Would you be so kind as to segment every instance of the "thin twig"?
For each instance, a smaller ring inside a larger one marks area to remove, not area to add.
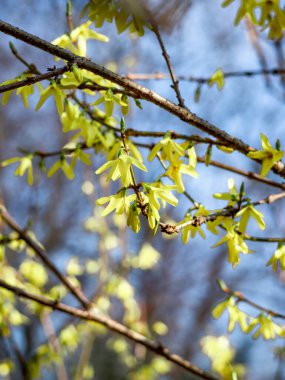
[[[29,73],[38,74],[38,75],[41,74],[37,69],[35,65],[32,62],[31,64],[29,63],[22,57],[20,55],[16,49],[13,43],[11,42],[10,41],[9,46],[14,56],[23,64],[28,68],[29,72]]]
[[[191,135],[181,134],[174,131],[166,131],[162,132],[148,131],[129,129],[126,129],[126,134],[127,136],[138,137],[150,137],[159,138],[164,137],[168,132],[172,140],[173,139],[180,139],[195,143],[196,144],[209,144],[221,146],[221,142],[216,140],[210,139],[212,138],[201,137],[198,135]]]
[[[221,281],[219,279],[218,284],[220,288],[224,293],[234,297],[240,302],[243,302],[253,307],[254,308],[266,313],[267,314],[276,318],[285,319],[285,315],[274,311],[258,304],[244,296],[242,293],[238,291],[234,291]]]
[[[31,85],[44,80],[50,79],[54,77],[58,77],[71,69],[67,66],[64,66],[64,67],[56,69],[52,69],[47,72],[47,73],[34,76],[28,78],[24,80],[17,81],[12,83],[0,86],[0,93],[4,93],[5,92],[10,91],[26,86]]]
[[[168,69],[172,83],[172,87],[175,91],[179,106],[183,108],[186,108],[184,100],[181,95],[181,93],[179,87],[179,83],[176,77],[170,58],[169,54],[167,52],[165,45],[161,36],[159,28],[157,22],[148,8],[144,2],[142,5],[141,5],[146,16],[150,23],[152,30],[154,33],[157,39],[160,46],[161,51]]]
[[[83,142],[77,144],[77,146],[73,148],[64,148],[60,150],[48,152],[38,151],[30,151],[23,148],[18,148],[19,152],[26,154],[32,154],[33,156],[37,156],[43,158],[56,156],[61,155],[69,155],[75,152],[79,148],[85,150],[92,149],[96,145],[88,146]],[[173,132],[173,139],[184,139],[188,140],[197,144],[202,143],[208,144],[210,139],[206,138],[201,138],[196,135],[189,135],[191,136],[176,134],[178,133]],[[135,136],[137,137],[144,136],[163,137],[165,134],[162,132],[157,132],[137,131],[126,129],[125,134],[127,136]],[[111,129],[115,132],[120,133],[120,129],[115,127],[110,126],[104,122],[102,118],[97,118],[92,112],[88,110],[92,119],[92,120],[100,122],[104,126]],[[79,101],[78,102],[84,108],[84,104]],[[214,140],[212,144],[215,144]],[[148,146],[151,148],[151,145]]]
[[[220,211],[207,215],[203,215],[193,216],[191,220],[187,221],[187,222],[176,225],[172,225],[161,223],[160,224],[162,231],[167,233],[171,233],[178,232],[182,229],[191,225],[195,227],[198,227],[206,223],[211,222],[215,220],[219,217],[234,217],[234,216],[239,210],[232,207],[226,207],[226,208]]]
[[[255,205],[270,204],[276,201],[284,198],[285,196],[285,192],[281,192],[283,193],[271,194],[264,198],[258,201],[252,203],[252,205],[257,206]]]
[[[152,18],[151,23],[153,31],[156,36],[158,41],[164,58],[173,84],[172,87],[175,91],[179,106],[185,108],[185,104],[184,100],[181,95],[181,93],[179,87],[179,82],[176,76],[171,62],[170,57],[167,52],[158,27],[155,21]]]
[[[269,75],[274,76],[283,76],[285,73],[285,68],[278,67],[276,68],[257,70],[233,71],[224,72],[224,78],[235,78],[246,77],[248,78],[258,76],[265,76]],[[124,76],[132,80],[148,81],[149,80],[167,80],[172,79],[168,73],[158,72],[156,73],[128,73]],[[178,75],[175,77],[180,81],[197,82],[195,83],[203,84],[208,83],[212,76],[203,77]]]
[[[258,174],[253,172],[240,169],[237,168],[217,161],[211,160],[210,159],[209,165],[217,167],[224,170],[233,172],[240,175],[256,181],[261,182],[267,185],[285,190],[285,184],[283,183],[279,183],[270,179],[263,177],[262,177]],[[200,163],[205,163],[205,157],[197,157],[197,161]]]
[[[285,242],[285,237],[259,237],[253,236],[246,234],[243,237],[244,240],[256,242],[271,243],[280,243]]]
[[[256,53],[259,63],[263,70],[267,70],[267,61],[265,53],[261,43],[260,42],[260,36],[258,32],[256,27],[251,20],[250,17],[246,16],[245,19],[246,32],[251,43]],[[265,74],[265,82],[267,86],[271,86],[270,79]]]
[[[171,234],[176,233],[180,230],[191,225],[195,227],[199,227],[203,224],[214,221],[220,216],[225,217],[230,217],[234,218],[237,213],[243,208],[242,203],[242,199],[238,206],[239,207],[226,207],[220,211],[211,214],[205,215],[199,215],[195,216],[190,220],[186,222],[176,225],[172,225],[163,223],[159,223],[162,231]],[[264,204],[270,204],[281,199],[285,198],[285,192],[276,194],[272,194],[260,200],[255,202],[249,203],[254,206],[258,206]],[[272,238],[266,238],[268,242]],[[254,241],[258,241],[257,237]]]
[[[54,310],[57,310],[83,320],[99,323],[99,324],[104,326],[109,330],[113,331],[131,340],[132,341],[142,345],[149,350],[175,364],[203,379],[210,380],[218,380],[216,377],[201,369],[176,354],[173,354],[169,349],[158,342],[149,339],[139,333],[130,329],[118,322],[101,314],[93,312],[89,310],[82,310],[48,298],[40,295],[31,293],[18,287],[11,285],[0,279],[0,287],[13,292],[16,296],[27,299],[48,307]]]
[[[76,88],[79,89],[87,89],[93,91],[105,91],[112,90],[112,93],[115,94],[123,94],[131,97],[137,99],[141,98],[136,94],[130,91],[128,91],[124,89],[108,87],[109,86],[103,86],[96,83],[91,83],[93,84],[87,83],[82,83]]]
[[[218,212],[213,213],[205,216],[201,215],[199,216],[195,216],[190,220],[182,224],[176,225],[168,224],[161,222],[159,222],[162,232],[169,234],[178,233],[181,229],[191,225],[197,227],[208,222],[215,221],[217,217],[224,216],[233,217],[241,208],[230,208],[226,207],[226,208]],[[285,192],[276,194],[272,194],[258,201],[250,203],[255,206],[265,204],[270,204],[285,197]],[[54,156],[54,155],[71,154],[75,151],[76,148],[66,148],[61,150],[53,152],[46,153],[38,151],[32,153],[42,158]],[[249,235],[245,235],[243,239],[258,242],[283,242],[285,238],[262,237],[254,237]],[[196,209],[199,205],[188,193],[184,192],[184,194],[193,204]],[[133,179],[134,183],[133,187],[138,196],[139,192],[138,191],[139,185],[137,185],[133,173]],[[90,149],[93,147],[88,147],[83,142],[81,146],[80,144],[80,149]],[[161,159],[159,155],[157,156],[163,167],[165,170],[165,165]],[[125,134],[123,134],[122,139],[124,145],[126,149]],[[21,150],[27,155],[32,152]],[[253,178],[257,180],[259,178]],[[139,197],[141,202],[140,195]]]

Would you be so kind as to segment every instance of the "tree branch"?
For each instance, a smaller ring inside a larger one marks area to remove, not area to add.
[[[285,196],[285,192],[280,192],[282,193],[272,194],[271,194],[264,198],[260,200],[253,203],[252,204],[252,205],[256,206],[254,205],[270,204],[276,201],[284,198]]]
[[[208,165],[214,166],[224,170],[229,171],[259,182],[266,184],[266,185],[278,188],[285,190],[285,184],[277,182],[265,177],[262,177],[258,174],[254,172],[250,171],[243,170],[211,159]],[[136,146],[147,149],[152,149],[154,145],[144,143],[136,142]],[[197,162],[205,164],[206,160],[205,157],[201,157],[197,156]],[[198,144],[198,139],[197,142]]]
[[[177,233],[182,229],[186,227],[191,225],[195,227],[198,227],[205,223],[214,221],[215,220],[219,217],[221,216],[226,217],[234,217],[234,215],[240,210],[232,207],[227,207],[222,210],[208,215],[203,215],[193,216],[192,219],[184,223],[176,225],[172,225],[163,223],[159,223],[160,226],[162,231],[171,234],[176,232]]]
[[[173,103],[151,90],[136,83],[125,77],[123,77],[97,64],[86,58],[78,56],[72,53],[35,36],[5,22],[0,20],[0,31],[23,41],[27,43],[73,64],[77,64],[79,68],[85,69],[122,86],[141,98],[151,102],[171,113],[176,116],[181,120],[215,137],[225,144],[246,155],[251,151],[255,149],[245,143],[241,140],[232,136],[223,130],[218,128],[212,124],[192,113],[188,110]],[[274,164],[272,171],[285,178],[285,171],[284,164],[279,161]]]
[[[142,335],[130,329],[118,322],[108,317],[96,313],[89,310],[83,310],[75,308],[60,302],[55,301],[39,295],[30,293],[18,287],[13,286],[0,279],[0,287],[12,292],[19,297],[33,301],[50,308],[90,322],[95,322],[106,327],[107,329],[115,332],[125,337],[138,344],[142,345],[157,355],[164,357],[164,358],[203,379],[210,380],[218,380],[216,377],[195,366],[195,365],[189,362],[178,355],[170,352],[168,348],[159,343],[149,339]]]
[[[253,236],[246,234],[245,234],[243,238],[244,240],[256,242],[274,243],[280,243],[285,242],[285,237],[259,237]]]
[[[220,211],[211,214],[205,215],[201,215],[193,216],[191,220],[181,224],[175,225],[166,224],[161,222],[159,224],[162,231],[171,234],[179,232],[182,229],[186,227],[191,225],[195,227],[199,227],[203,224],[214,221],[220,216],[227,217],[235,217],[236,213],[238,213],[242,208],[241,203],[245,201],[241,200],[237,207],[226,207]],[[258,201],[250,203],[254,206],[258,206],[264,204],[270,204],[281,199],[285,198],[285,191],[277,194],[272,194]],[[266,238],[266,240],[259,240],[256,237],[254,241],[268,241],[275,238]],[[254,240],[252,239],[248,236],[248,240]],[[284,241],[281,237],[279,241]]]
[[[266,185],[278,188],[285,190],[285,184],[277,182],[265,177],[262,177],[258,174],[254,172],[250,171],[243,170],[211,159],[208,165],[214,166],[224,170],[229,171],[259,182],[266,184]],[[144,143],[136,142],[136,146],[148,149],[152,149],[154,145]],[[201,138],[197,135],[198,139],[196,141],[195,139],[195,135],[191,135],[193,136],[188,136],[193,138],[193,140],[197,143],[201,142],[202,143],[208,143],[207,139]],[[204,165],[206,161],[205,157],[201,157],[197,156],[197,162],[200,163],[204,163]],[[214,143],[211,145],[218,145],[217,143],[215,144]],[[173,139],[176,136],[172,136]],[[178,136],[182,136],[184,135],[180,135]],[[132,131],[131,134],[132,136]],[[161,132],[156,132],[159,133]]]
[[[199,144],[199,143],[204,144],[218,145],[219,147],[221,144],[221,142],[208,138],[201,137],[198,135],[187,135],[178,133],[174,131],[167,131],[170,135],[171,139],[180,139]],[[166,131],[162,132],[148,131],[129,129],[131,128],[125,130],[127,131],[125,132],[127,136],[140,137],[148,137],[161,138],[165,137]]]
[[[24,80],[18,81],[8,84],[1,86],[0,87],[0,93],[3,93],[9,91],[15,90],[15,89],[34,84],[41,81],[53,78],[53,77],[57,77],[70,70],[68,66],[64,66],[64,67],[56,69],[52,69],[47,72],[48,73],[38,75],[28,78]]]
[[[78,86],[77,89],[87,89],[93,91],[107,91],[111,89],[113,94],[123,94],[129,96],[133,98],[139,98],[139,96],[134,93],[130,91],[127,91],[123,89],[104,86],[101,85],[96,83],[92,83],[92,85],[89,81],[89,83],[83,83]]]
[[[266,313],[267,314],[276,318],[285,319],[285,315],[274,311],[265,307],[262,306],[250,300],[246,297],[240,292],[238,291],[234,291],[225,284],[224,285],[223,281],[218,280],[218,284],[220,288],[224,293],[234,297],[240,302],[243,302],[253,307],[254,308]]]
[[[218,161],[212,160],[207,164],[221,169],[232,172],[247,178],[253,180],[257,181],[266,185],[285,190],[285,184],[277,182],[265,177],[262,177],[258,174],[254,172],[250,171],[243,170],[220,162]],[[43,158],[55,156],[63,154],[65,155],[69,155],[75,152],[76,148],[66,148],[60,149],[56,151],[47,152],[39,151],[29,151],[22,148],[18,148],[19,151],[24,154],[32,154],[39,157]],[[213,145],[218,145],[218,143],[213,140],[206,138],[202,138],[196,135],[190,135],[190,136],[178,134],[174,132],[171,132],[171,138],[176,139],[184,139],[195,142],[196,144],[203,143],[207,144],[210,143]],[[161,137],[165,135],[163,132],[136,131],[132,129],[126,129],[126,136],[134,136],[138,137],[142,136],[157,137]],[[153,145],[136,142],[136,146],[148,149],[152,149]],[[92,147],[88,147],[85,143],[81,143],[77,146],[81,149],[85,150],[94,148],[94,144]],[[109,126],[100,119],[100,122],[105,126],[119,133],[120,131],[118,128]],[[205,164],[205,157],[201,157],[197,156],[197,162]],[[85,106],[81,104],[83,108]],[[94,121],[96,118],[94,115]]]
[[[214,160],[210,160],[209,165],[211,165],[227,171],[230,171],[240,175],[248,178],[254,180],[261,182],[267,185],[285,190],[285,184],[283,183],[279,183],[265,177],[262,177],[258,174],[251,171],[242,170],[237,168]],[[205,157],[197,157],[197,161],[200,163],[205,163]]]

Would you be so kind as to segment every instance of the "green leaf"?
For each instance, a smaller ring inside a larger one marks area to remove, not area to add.
[[[139,100],[135,98],[134,100],[136,105],[139,109],[143,110],[143,108],[140,101]]]
[[[120,128],[122,133],[126,132],[125,131],[125,121],[124,117],[122,117],[120,123]]]
[[[235,1],[236,0],[226,0],[222,3],[222,7],[226,7]]]
[[[208,166],[209,166],[210,162],[211,162],[212,150],[212,146],[213,145],[209,144],[206,152],[205,159],[205,165]]]
[[[210,79],[209,78],[208,85],[211,86],[215,84],[216,84],[218,89],[221,90],[223,89],[224,85],[224,74],[221,68],[218,68],[214,73]]]
[[[195,103],[198,103],[200,99],[201,95],[201,90],[202,86],[200,85],[199,84],[196,88],[194,95],[194,99]]]

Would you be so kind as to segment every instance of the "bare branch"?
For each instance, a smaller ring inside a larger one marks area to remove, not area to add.
[[[29,73],[38,74],[38,75],[41,74],[37,69],[35,65],[32,62],[31,64],[29,63],[20,55],[12,42],[9,42],[9,46],[14,56],[24,65],[28,68],[29,72]]]
[[[179,106],[185,108],[186,108],[184,100],[181,95],[179,87],[179,83],[174,71],[170,58],[170,57],[167,52],[163,41],[157,24],[156,24],[154,20],[151,20],[151,23],[153,31],[156,36],[158,41],[161,48],[162,54],[164,58],[167,65],[170,76],[173,84],[172,86],[176,94],[178,101]]]

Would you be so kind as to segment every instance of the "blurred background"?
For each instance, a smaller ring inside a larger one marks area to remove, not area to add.
[[[227,335],[227,315],[216,321],[211,315],[211,308],[224,298],[215,282],[222,277],[233,289],[242,291],[250,299],[276,311],[284,312],[284,272],[274,272],[265,265],[276,248],[276,244],[248,243],[255,255],[241,255],[240,263],[234,270],[227,262],[226,247],[211,248],[220,238],[207,233],[204,241],[199,235],[183,246],[180,236],[171,238],[158,232],[154,238],[145,221],[139,233],[135,234],[127,227],[124,218],[111,216],[102,220],[99,211],[93,210],[97,197],[114,193],[115,185],[102,182],[93,172],[103,163],[103,157],[94,154],[92,167],[78,166],[75,181],[69,181],[59,172],[49,180],[37,169],[34,186],[28,187],[25,178],[13,176],[14,167],[0,168],[0,196],[9,211],[21,226],[31,226],[53,260],[62,269],[66,268],[72,256],[77,256],[80,260],[101,259],[100,275],[80,276],[86,295],[101,297],[99,286],[112,273],[124,275],[124,255],[135,255],[149,243],[160,253],[160,259],[154,267],[148,270],[134,270],[125,272],[128,280],[134,287],[142,321],[151,326],[154,321],[161,321],[168,326],[168,333],[158,338],[173,351],[203,368],[209,368],[209,359],[201,352],[200,339],[206,335]],[[220,0],[171,0],[169,1],[148,1],[160,26],[166,47],[178,76],[210,77],[219,66],[225,71],[241,71],[284,67],[284,43],[270,41],[248,22],[233,27],[237,5],[222,9]],[[197,83],[180,81],[182,95],[191,111],[253,146],[260,148],[260,131],[268,136],[273,146],[279,137],[284,147],[284,76],[257,76],[253,77],[228,78],[222,91],[204,84],[201,88],[200,102],[193,101]],[[18,149],[38,150],[46,152],[60,149],[70,137],[62,134],[60,121],[53,102],[49,100],[39,111],[35,112],[37,97],[32,97],[28,111],[14,94],[6,106],[0,108],[0,160],[20,155]],[[110,67],[121,74],[134,73],[167,73],[166,67],[155,36],[148,32],[144,38],[130,37],[127,31],[118,36],[114,24],[106,24],[98,31],[110,37],[110,43],[89,42],[87,55],[98,64]],[[1,19],[50,41],[68,31],[65,14],[66,1],[62,0],[45,1],[27,0],[1,0]],[[254,340],[236,328],[229,338],[237,353],[235,360],[247,367],[246,380],[284,379],[284,363],[275,354],[276,348],[285,345],[281,340],[265,341],[261,338]],[[214,167],[198,164],[199,179],[185,178],[186,189],[197,202],[201,202],[209,209],[223,208],[224,202],[213,199],[212,193],[227,191],[227,179],[233,177],[238,187],[244,180],[246,193],[255,201],[279,190]],[[137,378],[132,375],[127,363],[106,343],[111,335],[94,335],[92,342],[87,335],[85,349],[89,349],[96,380]],[[26,69],[9,50],[9,40],[13,42],[20,55],[43,72],[56,64],[51,56],[2,34],[0,49],[0,82],[13,78]],[[184,124],[169,114],[143,101],[143,112],[134,106],[126,120],[127,128],[163,131],[171,130],[189,134],[201,134],[195,128]],[[14,341],[26,361],[32,358],[45,336],[42,324],[35,317],[32,322],[15,329]],[[254,236],[284,236],[283,200],[269,206],[259,208],[265,214],[267,227],[264,233],[250,225],[250,233]],[[223,163],[259,173],[259,167],[238,153],[230,155],[214,149],[212,158]],[[176,100],[170,81],[166,79],[140,82],[172,101]],[[177,208],[166,208],[162,220],[181,220],[191,204],[182,198]],[[67,356],[68,378],[73,378],[83,350],[79,348]],[[174,366],[169,374],[157,376],[162,379],[190,380],[196,378]],[[9,354],[18,360],[9,340],[3,337],[0,341],[0,356]],[[79,17],[84,2],[73,0],[73,21],[76,26],[81,22]],[[58,314],[54,318],[54,328],[58,334],[68,322],[68,318]],[[148,174],[140,179],[150,182],[157,176],[160,166],[153,163]],[[110,313],[115,319],[122,320],[122,308],[114,302]],[[22,260],[21,256],[11,251],[9,260],[16,268]],[[45,379],[57,378],[53,371],[48,370],[41,375]],[[206,146],[197,146],[197,154],[204,157]],[[19,364],[13,379],[21,379]],[[49,168],[55,159],[51,158],[45,162]],[[250,309],[251,315],[256,315],[257,311]],[[142,149],[141,153],[146,157],[148,153]]]

